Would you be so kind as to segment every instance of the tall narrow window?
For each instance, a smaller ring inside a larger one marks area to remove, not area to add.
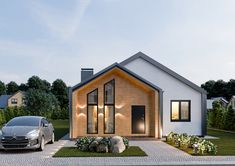
[[[104,87],[104,133],[107,134],[114,134],[115,132],[115,106],[114,108],[115,102],[115,80],[111,80],[111,81],[105,84]]]
[[[175,101],[171,101],[171,121],[190,121],[190,101],[188,100],[179,100]]]
[[[98,132],[98,89],[95,90],[91,92],[87,95],[87,133],[90,134],[97,134]]]

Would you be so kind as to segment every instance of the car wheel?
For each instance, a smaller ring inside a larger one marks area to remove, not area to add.
[[[39,150],[39,151],[43,151],[45,146],[45,140],[43,136],[42,135],[41,140]]]
[[[53,144],[55,141],[55,136],[53,131],[51,138],[51,141],[48,143]]]

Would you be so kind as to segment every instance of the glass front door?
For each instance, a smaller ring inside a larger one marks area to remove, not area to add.
[[[145,132],[145,106],[132,106],[132,134],[144,134]]]

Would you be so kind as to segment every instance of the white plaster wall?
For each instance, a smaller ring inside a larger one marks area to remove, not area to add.
[[[181,133],[186,133],[194,135],[202,135],[201,122],[201,93],[193,89],[187,85],[181,82],[172,76],[165,72],[157,68],[148,62],[140,58],[139,58],[125,65],[125,67],[139,75],[154,84],[159,87],[164,91],[163,94],[163,136],[168,134],[170,131]],[[191,100],[191,122],[170,122],[170,100]]]

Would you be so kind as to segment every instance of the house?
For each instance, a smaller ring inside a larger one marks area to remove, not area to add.
[[[16,92],[15,94],[11,95],[1,95],[0,98],[0,109],[3,109],[7,107],[13,107],[17,106],[18,107],[25,106],[26,102],[25,97],[25,92],[21,91]]]
[[[132,137],[149,137],[160,138],[167,135],[170,131],[181,133],[185,133],[202,136],[206,134],[206,96],[207,92],[190,81],[164,66],[143,53],[139,52],[120,63],[115,63],[93,75],[93,69],[87,68],[81,70],[81,82],[70,88],[70,138],[75,138],[83,136],[109,136],[118,135]]]
[[[207,109],[212,109],[213,107],[213,102],[215,101],[219,101],[221,105],[223,108],[227,108],[227,107],[229,103],[225,98],[221,97],[214,97],[216,98],[207,99]]]
[[[232,106],[232,107],[235,111],[235,96],[232,96],[229,102],[228,107],[231,106]]]

